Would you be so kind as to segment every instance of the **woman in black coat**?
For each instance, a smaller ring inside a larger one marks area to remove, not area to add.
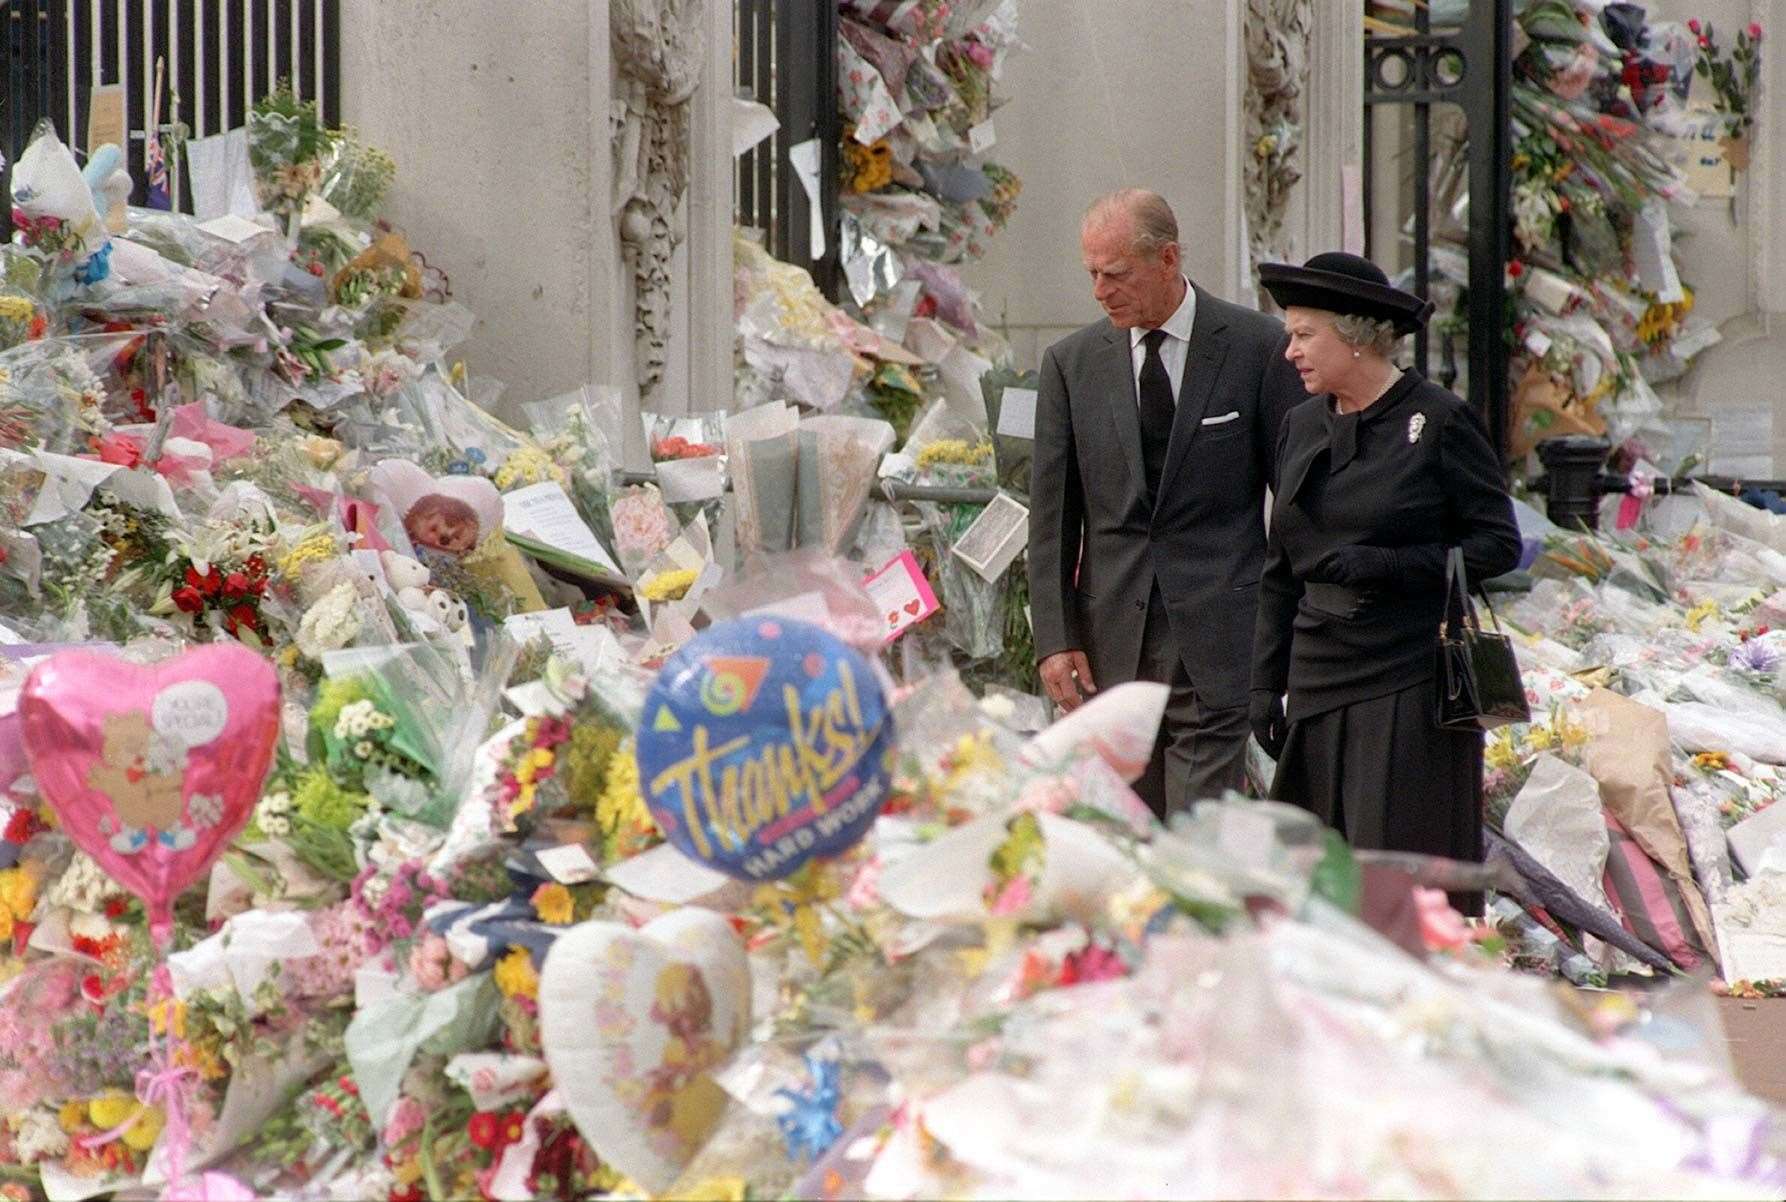
[[[1392,362],[1399,338],[1424,324],[1432,305],[1390,285],[1382,270],[1359,256],[1329,252],[1298,266],[1262,266],[1260,280],[1286,312],[1290,359],[1315,401],[1291,409],[1278,436],[1278,480],[1259,605],[1250,711],[1254,735],[1278,763],[1271,796],[1304,807],[1343,833],[1354,848],[1414,852],[1481,861],[1481,735],[1437,726],[1435,677],[1437,634],[1445,607],[1445,567],[1449,548],[1461,547],[1471,584],[1513,569],[1522,548],[1501,466],[1477,415],[1453,393]]]

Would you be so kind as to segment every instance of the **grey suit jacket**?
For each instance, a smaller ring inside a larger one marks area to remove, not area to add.
[[[1071,648],[1086,652],[1098,688],[1134,679],[1139,667],[1149,595],[1157,578],[1180,656],[1202,705],[1221,709],[1244,704],[1248,690],[1258,585],[1265,551],[1263,497],[1273,475],[1277,432],[1289,408],[1307,398],[1297,374],[1281,356],[1288,338],[1277,319],[1214,298],[1199,287],[1186,364],[1156,504],[1148,505],[1130,334],[1102,320],[1051,345],[1041,363],[1032,465],[1029,555],[1032,621],[1038,658]]]

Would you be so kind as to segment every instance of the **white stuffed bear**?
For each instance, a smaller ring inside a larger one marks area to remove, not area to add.
[[[449,632],[459,632],[468,622],[468,613],[464,602],[453,594],[443,589],[434,588],[426,591],[426,599],[429,613]]]
[[[414,558],[387,549],[379,555],[387,583],[404,609],[414,611],[425,611],[427,606],[426,590],[431,578],[430,570]]]

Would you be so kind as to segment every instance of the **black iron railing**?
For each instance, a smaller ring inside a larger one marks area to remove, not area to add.
[[[133,203],[146,200],[145,133],[152,109],[157,60],[164,63],[159,123],[165,125],[175,118],[172,97],[179,96],[178,119],[198,138],[244,126],[248,108],[284,78],[302,98],[317,100],[324,121],[340,120],[339,0],[6,0],[0,7],[0,34],[5,40],[0,62],[0,153],[15,162],[40,118],[49,117],[64,140],[82,154],[86,148],[90,90],[101,85],[122,85],[128,166],[136,186]],[[181,208],[190,208],[189,186],[182,180]]]
[[[735,84],[739,95],[757,100],[774,111],[781,125],[774,135],[737,159],[735,213],[738,224],[763,230],[768,248],[777,258],[808,269],[825,294],[836,297],[838,278],[838,158],[841,133],[836,95],[837,13],[835,0],[735,0]],[[816,137],[818,144],[818,187],[825,244],[821,254],[813,254],[811,204],[789,158],[789,149]]]
[[[1412,108],[1413,248],[1414,291],[1427,298],[1431,266],[1431,110],[1438,103],[1460,105],[1468,122],[1469,250],[1468,290],[1468,398],[1482,413],[1504,457],[1509,437],[1509,384],[1503,291],[1506,266],[1511,254],[1510,200],[1512,0],[1473,0],[1458,29],[1433,30],[1426,4],[1416,6],[1412,35],[1367,35],[1365,48],[1364,199],[1367,240],[1374,198],[1371,187],[1372,109],[1387,104]],[[1430,375],[1429,338],[1424,330],[1416,336],[1415,366]]]

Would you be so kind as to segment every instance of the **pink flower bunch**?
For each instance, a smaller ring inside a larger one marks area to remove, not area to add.
[[[996,57],[993,48],[978,40],[969,40],[963,43],[963,49],[966,57],[978,67],[984,70],[990,70],[994,64]]]
[[[317,954],[287,962],[285,978],[293,995],[302,998],[332,998],[351,991],[355,974],[361,966],[381,951],[385,942],[376,923],[355,900],[350,899],[314,913],[311,920],[311,932],[321,949]]]
[[[412,946],[408,960],[409,972],[419,987],[428,992],[438,991],[464,978],[468,971],[465,965],[451,955],[446,939],[432,932],[427,932]]]
[[[1120,955],[1114,949],[1095,943],[1089,943],[1084,947],[1065,956],[1057,984],[1066,986],[1119,979],[1127,975],[1128,969]]]
[[[413,1097],[402,1096],[393,1107],[381,1136],[382,1143],[386,1148],[395,1149],[423,1130],[427,1117],[426,1108]]]
[[[7,1004],[0,1007],[0,1096],[6,1097],[9,1106],[22,1109],[31,1105],[44,1093],[58,1086],[56,1045],[51,1033],[54,1023],[71,1011],[80,995],[81,966],[76,960],[60,959],[41,963],[25,970],[30,979],[19,980],[10,991]]]
[[[374,887],[374,880],[383,880],[377,869],[367,868],[357,877],[351,886],[351,900],[385,937],[387,942],[411,939],[418,933],[423,915],[429,906],[450,896],[447,883],[427,871],[420,859],[401,863],[384,884]]]

